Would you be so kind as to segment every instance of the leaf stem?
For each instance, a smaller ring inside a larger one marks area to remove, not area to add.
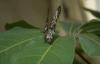
[[[93,64],[88,60],[89,59],[85,57],[80,51],[76,50],[76,54],[85,62],[88,64]]]

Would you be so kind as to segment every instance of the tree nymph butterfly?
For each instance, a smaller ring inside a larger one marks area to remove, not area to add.
[[[61,6],[59,6],[56,11],[53,17],[52,18],[48,18],[46,22],[46,24],[44,30],[44,35],[45,41],[49,43],[49,44],[53,44],[52,43],[54,39],[55,32],[56,26],[56,24],[61,12]]]

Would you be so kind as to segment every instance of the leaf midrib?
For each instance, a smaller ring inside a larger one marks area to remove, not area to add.
[[[47,49],[43,54],[40,59],[37,63],[37,64],[41,64],[41,63],[49,51],[52,47],[54,45],[50,45]]]
[[[56,43],[55,43],[51,45],[50,45],[43,54],[43,56],[42,54],[38,62],[37,63],[37,64],[41,64],[41,63],[48,53],[55,44],[56,46]]]

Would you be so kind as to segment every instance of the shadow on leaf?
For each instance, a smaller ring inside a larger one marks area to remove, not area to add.
[[[8,23],[5,25],[5,29],[8,30],[9,30],[15,27],[19,27],[31,29],[40,29],[37,27],[35,27],[29,24],[24,20],[22,20],[9,24]]]

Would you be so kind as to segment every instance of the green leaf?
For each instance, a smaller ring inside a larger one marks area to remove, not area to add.
[[[97,36],[93,34],[88,34],[90,33],[86,34],[81,34],[79,38],[80,39],[80,43],[83,49],[88,55],[95,56],[100,56],[100,37]]]
[[[74,46],[75,48],[74,43],[75,45],[74,40],[74,38],[70,36],[68,37],[62,37],[62,38],[60,37],[54,41],[55,42],[51,45],[48,45],[50,44],[44,42],[43,33],[42,35],[41,31],[35,29],[31,29],[17,28],[13,28],[15,29],[11,29],[10,31],[0,33],[0,64],[72,64],[74,57]]]
[[[21,21],[17,21],[13,23],[9,24],[7,23],[5,26],[6,31],[7,30],[11,29],[15,27],[22,27],[23,28],[34,29],[32,28],[37,29],[39,28],[33,26],[29,24],[24,20],[19,20]]]
[[[65,31],[69,34],[76,34],[74,33],[78,32],[79,28],[81,24],[81,23],[78,22],[78,21],[66,20],[68,21],[64,21],[60,22],[60,23]]]
[[[98,11],[93,10],[86,8],[84,8],[85,10],[90,12],[91,14],[100,19],[100,12]]]
[[[81,28],[81,33],[89,32],[93,33],[92,32],[94,33],[100,31],[100,22],[97,20],[91,20],[91,21],[87,23],[82,26],[81,26],[80,30]]]

